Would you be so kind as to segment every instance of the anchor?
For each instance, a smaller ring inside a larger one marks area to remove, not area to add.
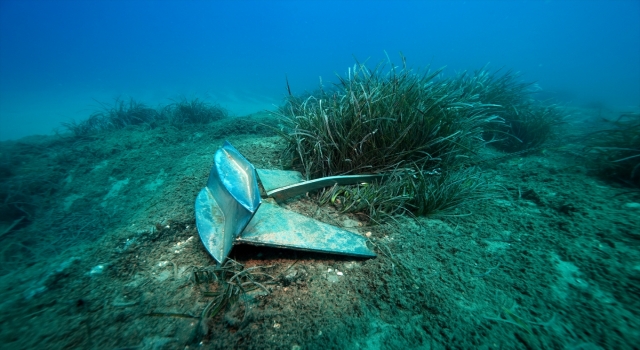
[[[245,244],[351,256],[365,258],[371,258],[377,256],[367,247],[365,238],[357,234],[294,212],[279,206],[278,203],[301,194],[328,186],[352,184],[383,180],[385,175],[349,175],[325,177],[308,181],[303,181],[302,175],[295,171],[271,170],[256,169],[244,156],[226,140],[223,146],[214,153],[214,161],[206,186],[199,193],[195,202],[196,224],[202,243],[217,263],[222,264],[228,256],[234,244]],[[258,180],[266,193],[265,200],[261,198]]]

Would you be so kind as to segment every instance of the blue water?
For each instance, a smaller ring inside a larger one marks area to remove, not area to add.
[[[356,58],[374,65],[388,56],[398,64],[400,51],[406,56],[408,65],[415,68],[447,66],[446,74],[477,69],[489,62],[491,68],[507,67],[522,72],[525,80],[537,81],[543,89],[559,99],[574,105],[599,104],[621,109],[640,106],[640,1],[265,1],[18,1],[0,0],[0,139],[16,139],[27,135],[51,133],[61,122],[85,118],[103,102],[109,103],[116,97],[130,97],[151,105],[166,104],[181,96],[206,98],[227,108],[236,116],[271,108],[279,103],[286,92],[285,75],[295,93],[315,89],[321,76],[326,85],[334,79],[336,73],[345,74]]]

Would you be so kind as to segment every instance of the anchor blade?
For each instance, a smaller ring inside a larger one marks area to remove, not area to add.
[[[242,235],[236,239],[236,243],[242,243],[254,245],[302,250],[360,257],[375,257],[376,255],[367,247],[365,238],[357,234],[319,221],[280,207],[276,204],[269,201],[265,201],[244,231]]]

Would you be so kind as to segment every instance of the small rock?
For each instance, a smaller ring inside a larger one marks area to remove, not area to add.
[[[632,202],[628,203],[627,202],[624,206],[625,208],[635,210],[639,210],[640,208],[640,203]]]
[[[88,274],[90,276],[101,274],[104,270],[105,266],[101,264],[102,265],[98,265],[92,268]]]
[[[171,274],[169,271],[165,270],[166,271],[163,271],[157,275],[155,277],[157,281],[162,282],[166,281],[170,276],[171,278]]]
[[[346,228],[351,228],[358,227],[362,226],[362,223],[358,221],[350,219],[346,219],[342,221],[342,226]]]

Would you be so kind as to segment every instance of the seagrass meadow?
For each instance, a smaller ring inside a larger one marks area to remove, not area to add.
[[[400,65],[387,61],[374,65],[359,62],[313,92],[295,94],[295,87],[283,84],[283,102],[272,110],[236,117],[217,104],[204,99],[178,99],[166,105],[151,106],[134,99],[117,99],[83,119],[64,124],[58,135],[0,142],[0,344],[7,349],[405,349],[634,349],[640,342],[640,191],[639,110],[616,112],[564,106],[537,97],[540,89],[513,71],[488,68],[452,73],[442,68],[411,68],[402,55]],[[337,175],[382,174],[380,181],[344,186],[334,185],[287,200],[281,207],[364,236],[377,257],[364,259],[283,249],[235,245],[228,260],[218,266],[204,248],[195,226],[194,200],[208,179],[213,154],[227,139],[258,169],[297,170],[308,180]]]

